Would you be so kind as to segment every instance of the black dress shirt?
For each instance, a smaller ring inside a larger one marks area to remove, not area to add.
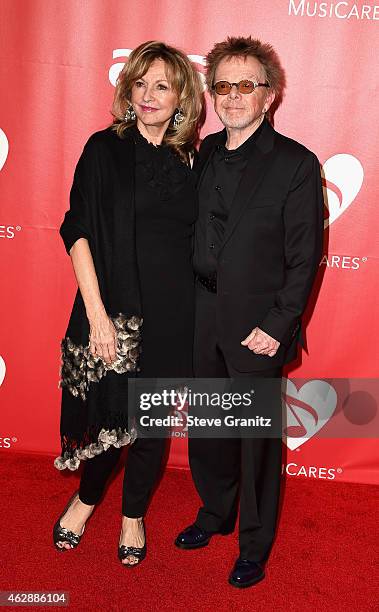
[[[196,225],[194,255],[194,268],[197,275],[209,278],[215,278],[217,273],[217,257],[224,235],[226,225],[236,191],[246,166],[248,157],[247,152],[255,141],[262,128],[262,123],[257,130],[242,144],[236,149],[228,150],[224,144],[218,145],[212,151],[210,160],[199,187],[199,217]]]

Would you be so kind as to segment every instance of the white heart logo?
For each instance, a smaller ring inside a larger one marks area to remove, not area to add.
[[[356,197],[360,190],[363,182],[364,172],[361,162],[355,157],[349,154],[337,154],[328,159],[323,165],[323,170],[325,177],[324,185],[323,189],[324,193],[324,203],[329,212],[329,217],[324,220],[324,228],[333,223],[349,207]]]
[[[0,171],[4,165],[8,155],[9,149],[9,145],[8,140],[4,132],[0,127]]]
[[[1,386],[5,376],[6,370],[4,359],[0,356],[0,386]]]
[[[283,419],[286,424],[283,429],[283,440],[290,450],[294,450],[306,442],[319,431],[324,427],[334,413],[337,403],[337,395],[335,389],[327,382],[320,380],[312,380],[307,382],[299,390],[292,381],[286,379],[286,384],[283,395],[284,396],[283,407],[286,406],[286,413]]]

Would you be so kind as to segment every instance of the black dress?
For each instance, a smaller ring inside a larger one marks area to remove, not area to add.
[[[192,263],[192,242],[194,225],[197,214],[197,198],[194,174],[168,146],[153,146],[141,135],[137,128],[130,128],[135,142],[136,160],[135,175],[136,241],[137,258],[143,321],[142,332],[142,353],[140,359],[140,376],[147,378],[176,378],[193,376],[192,368],[194,318],[194,277]],[[122,507],[123,515],[133,518],[145,515],[151,493],[158,476],[167,440],[156,438],[139,438],[129,447],[124,477]],[[107,480],[121,453],[121,448],[110,447],[107,451],[85,462],[79,493],[81,501],[89,505],[96,504],[100,499]]]
[[[142,353],[140,359],[141,377],[192,377],[193,324],[194,314],[194,279],[192,263],[192,234],[197,212],[195,182],[193,173],[168,146],[155,146],[147,141],[136,128],[132,128],[135,136],[136,150],[135,196],[136,216],[136,246],[143,319],[142,334]]]

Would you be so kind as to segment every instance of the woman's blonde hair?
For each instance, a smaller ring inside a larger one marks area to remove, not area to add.
[[[173,117],[164,136],[163,142],[173,148],[187,164],[189,160],[189,155],[193,150],[198,137],[198,123],[202,113],[203,103],[203,96],[200,78],[187,56],[177,49],[158,41],[149,41],[142,44],[132,51],[127,62],[118,76],[112,109],[112,113],[114,117],[113,128],[120,137],[124,137],[128,128],[135,124],[135,120],[125,119],[125,114],[131,103],[131,91],[135,82],[145,75],[153,61],[161,58],[165,63],[167,78],[171,86],[178,96],[178,107],[185,117],[178,127],[174,127]]]

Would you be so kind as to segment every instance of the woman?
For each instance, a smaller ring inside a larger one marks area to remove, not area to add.
[[[54,545],[61,551],[78,546],[88,518],[101,497],[107,480],[125,445],[130,444],[124,475],[121,531],[118,549],[119,561],[131,568],[147,555],[143,519],[151,493],[159,472],[165,448],[165,439],[136,438],[135,429],[128,430],[127,405],[128,377],[137,375],[145,377],[186,377],[192,375],[193,298],[193,275],[191,263],[191,241],[197,210],[195,186],[190,166],[202,104],[200,79],[186,56],[179,51],[160,42],[146,42],[133,51],[118,78],[113,107],[113,126],[90,136],[78,163],[70,196],[70,210],[66,213],[60,232],[72,262],[79,287],[66,334],[62,342],[62,365],[61,372],[62,402],[61,424],[62,454],[54,462],[58,469],[77,469],[82,459],[86,459],[78,491],[73,495],[53,529]]]

